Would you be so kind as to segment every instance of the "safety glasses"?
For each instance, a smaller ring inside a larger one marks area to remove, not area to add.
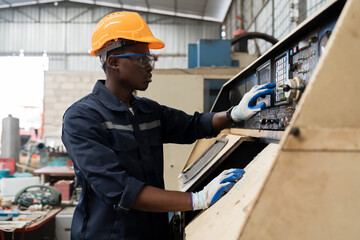
[[[124,54],[122,55],[114,55],[114,57],[125,58],[129,57],[127,58],[131,59],[131,61],[137,65],[145,68],[146,67],[149,65],[153,68],[154,68],[155,59],[153,55],[149,54]]]

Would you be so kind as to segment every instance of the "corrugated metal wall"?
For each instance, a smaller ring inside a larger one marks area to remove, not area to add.
[[[308,16],[312,16],[310,15],[314,13],[318,10],[326,3],[330,1],[331,0],[306,0],[307,4],[307,5]]]
[[[235,0],[232,5],[224,22],[224,27],[226,35],[225,38],[230,39],[233,37],[233,31],[240,29],[244,29],[248,31],[255,31],[269,34],[280,40],[293,30],[296,26],[323,6],[323,5],[330,0]],[[256,41],[261,53],[263,53],[273,45],[263,40],[258,40]],[[249,41],[248,44],[249,54],[256,54],[256,47],[254,41]]]
[[[46,50],[50,60],[50,70],[96,71],[101,71],[97,58],[89,56],[88,51],[90,48],[92,33],[97,23],[102,17],[111,12],[118,11],[118,9],[65,2],[59,2],[58,7],[51,4],[39,5],[24,7],[4,9],[0,9],[0,55],[18,55],[20,50],[23,49],[26,55],[40,55]],[[165,42],[166,48],[152,52],[160,55],[159,60],[156,64],[157,68],[187,68],[187,47],[189,43],[195,43],[200,39],[220,39],[220,24],[216,23],[151,14],[141,14],[148,23],[154,35]]]
[[[40,55],[46,50],[50,60],[50,70],[96,71],[100,71],[98,60],[88,55],[92,33],[97,23],[102,17],[111,12],[118,11],[118,9],[65,2],[60,2],[58,6],[47,4],[16,8],[0,9],[0,55],[18,55],[21,48],[25,51],[25,55]],[[324,5],[328,0],[234,0],[228,15],[224,22],[225,38],[230,39],[235,30],[244,28],[248,31],[257,31],[266,33],[280,39],[284,37],[302,21]],[[160,55],[159,60],[156,64],[156,68],[187,68],[187,47],[189,43],[195,43],[200,39],[220,39],[220,24],[202,21],[151,14],[142,14],[155,35],[166,43],[166,48],[152,52]],[[261,53],[265,52],[272,45],[262,40],[258,40],[257,45]],[[249,41],[249,50],[252,55],[256,52],[254,41]]]

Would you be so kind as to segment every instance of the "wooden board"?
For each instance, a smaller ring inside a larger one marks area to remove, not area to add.
[[[185,235],[187,240],[196,240],[200,239],[215,240],[224,239],[229,240],[233,240],[237,239],[251,211],[261,189],[274,163],[275,155],[278,151],[278,144],[270,144],[253,159],[245,169],[245,173],[242,179],[222,198],[207,210],[203,212],[192,222],[185,228]]]
[[[307,126],[297,127],[299,130],[299,136],[295,136],[289,133],[282,147],[283,149],[290,150],[305,150],[307,151],[311,150],[340,151],[344,150],[353,151],[360,151],[360,128],[349,128],[341,127],[333,128]]]
[[[359,239],[360,233],[360,156],[360,152],[282,152],[259,198],[239,239],[244,240],[285,240],[324,239],[328,240],[351,239]]]

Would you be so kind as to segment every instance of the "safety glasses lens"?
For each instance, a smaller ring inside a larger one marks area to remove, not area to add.
[[[139,64],[144,67],[145,67],[149,64],[152,67],[154,67],[154,63],[155,61],[153,56],[151,55],[147,55],[139,57]]]
[[[131,59],[132,62],[142,67],[147,67],[149,64],[152,68],[154,67],[155,59],[153,55],[147,54],[125,54],[123,55],[113,55],[116,57],[123,58],[127,58]]]

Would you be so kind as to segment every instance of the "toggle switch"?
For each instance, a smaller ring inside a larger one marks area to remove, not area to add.
[[[292,71],[293,72],[298,70],[300,66],[301,65],[297,62],[296,62],[292,64],[290,64],[290,71]]]

